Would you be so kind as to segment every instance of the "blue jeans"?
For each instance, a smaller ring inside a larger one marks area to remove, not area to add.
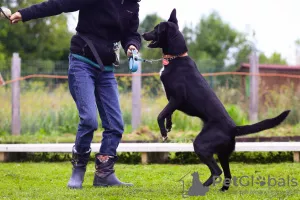
[[[124,126],[119,101],[118,87],[117,82],[114,76],[114,72],[102,72],[97,68],[83,62],[70,55],[69,58],[69,66],[68,73],[69,89],[78,109],[80,120],[78,127],[75,144],[75,148],[78,153],[83,153],[89,150],[93,138],[94,132],[98,128],[97,115],[97,110],[98,110],[104,130],[100,150],[100,154],[105,155],[116,156],[116,150],[122,137]]]

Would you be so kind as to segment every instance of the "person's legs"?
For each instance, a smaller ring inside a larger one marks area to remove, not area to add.
[[[95,90],[95,77],[97,76],[97,72],[90,66],[70,56],[70,61],[68,73],[69,89],[72,96],[76,104],[79,114],[80,120],[77,131],[75,144],[73,148],[72,160],[73,168],[72,175],[68,183],[68,187],[73,188],[81,188],[84,179],[84,175],[86,170],[86,166],[88,162],[91,150],[90,145],[93,138],[94,131],[98,128],[97,119],[97,110],[94,92]]]
[[[117,154],[116,150],[122,137],[124,129],[124,125],[121,111],[119,102],[118,85],[113,72],[102,72],[96,80],[96,84],[95,93],[97,105],[104,130],[103,135],[100,151],[96,156],[95,161],[95,166],[96,170],[94,180],[94,186],[101,186],[124,185],[132,185],[120,182],[116,177],[114,173],[114,165],[117,160]]]

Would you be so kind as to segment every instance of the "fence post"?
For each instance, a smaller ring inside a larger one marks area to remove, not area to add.
[[[132,121],[132,130],[136,130],[140,125],[141,121],[141,89],[142,85],[141,80],[141,76],[133,76],[132,79]],[[135,73],[140,74],[141,74],[142,70],[142,66],[140,62],[139,61],[139,66],[137,72]]]
[[[250,97],[249,114],[249,118],[251,122],[257,122],[258,118],[258,107],[259,99],[258,95],[259,87],[259,77],[256,75],[251,75],[250,78]],[[250,59],[250,73],[257,74],[259,73],[259,65],[258,58],[256,54],[256,50],[254,50],[251,52]]]
[[[12,83],[12,112],[11,129],[12,135],[20,135],[21,129],[20,110],[20,82],[18,81]],[[12,80],[14,80],[20,77],[21,73],[21,58],[20,58],[18,53],[13,53],[11,70],[12,78]]]
[[[5,85],[5,82],[0,72],[0,86]]]

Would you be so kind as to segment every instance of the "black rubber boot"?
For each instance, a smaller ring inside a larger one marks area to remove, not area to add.
[[[105,162],[101,162],[99,158],[99,155],[101,154],[96,154],[95,159],[95,165],[96,171],[94,177],[93,185],[96,186],[100,187],[115,186],[133,186],[133,184],[129,183],[124,183],[119,180],[115,175],[114,165],[118,158],[116,156],[114,157],[109,157],[109,159]]]
[[[72,158],[71,162],[73,166],[72,170],[72,174],[70,179],[68,183],[68,187],[72,189],[80,189],[82,188],[82,184],[84,180],[84,176],[86,171],[86,167],[90,157],[91,149],[88,151],[82,154],[79,154],[76,150],[74,145],[72,152]]]

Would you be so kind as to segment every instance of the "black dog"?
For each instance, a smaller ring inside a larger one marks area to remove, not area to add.
[[[200,73],[195,63],[187,54],[188,50],[183,36],[179,30],[176,15],[176,11],[174,8],[167,22],[162,22],[155,27],[154,30],[143,34],[142,37],[147,41],[151,41],[148,48],[161,48],[164,55],[164,69],[161,74],[161,80],[164,86],[168,102],[166,106],[158,116],[158,122],[163,139],[167,140],[167,132],[171,131],[172,122],[171,118],[172,114],[175,110],[179,110],[191,116],[195,116],[201,118],[204,124],[203,129],[193,142],[195,152],[198,156],[210,169],[211,175],[204,184],[205,187],[211,185],[216,177],[220,176],[222,172],[213,157],[213,154],[217,154],[224,172],[226,182],[221,189],[223,191],[228,190],[229,186],[228,182],[231,180],[231,176],[229,164],[229,157],[235,148],[235,137],[261,131],[272,128],[280,124],[288,115],[290,111],[288,110],[274,118],[265,120],[255,124],[246,126],[236,126],[234,122],[229,115],[221,102]]]

